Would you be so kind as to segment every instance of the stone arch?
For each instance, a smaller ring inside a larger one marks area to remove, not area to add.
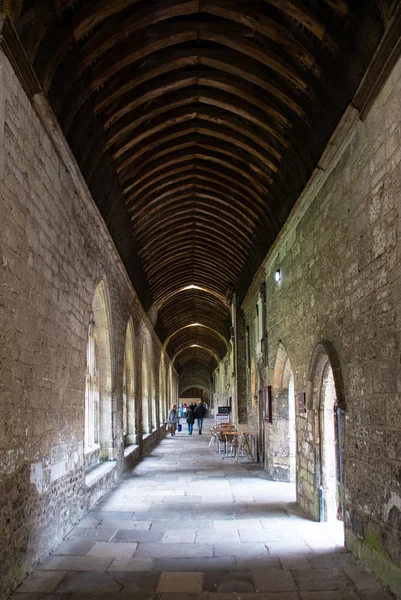
[[[295,482],[296,478],[296,425],[295,410],[294,377],[293,371],[287,351],[281,342],[277,351],[272,381],[273,411],[273,423],[267,427],[266,438],[266,468],[272,480],[287,482]]]
[[[146,434],[151,432],[152,428],[151,417],[151,374],[150,370],[148,346],[145,340],[142,346],[142,417],[142,432]]]
[[[93,464],[100,459],[108,460],[113,458],[112,413],[112,379],[111,356],[110,305],[106,282],[102,279],[96,286],[92,302],[88,332],[85,404],[85,449],[87,456],[87,465]]]
[[[161,423],[165,423],[167,419],[167,406],[165,389],[166,385],[165,362],[164,354],[162,351],[159,366],[159,403],[160,419]]]
[[[315,443],[315,493],[319,499],[319,506],[317,512],[319,519],[325,521],[333,521],[340,517],[343,509],[342,470],[341,457],[342,453],[339,444],[339,427],[343,430],[345,422],[343,416],[346,406],[343,381],[338,355],[333,344],[326,340],[322,340],[316,347],[313,353],[308,376],[308,404],[312,408],[313,422],[313,432]]]
[[[154,363],[151,359],[150,367],[151,379],[150,377],[151,385],[150,393],[151,403],[151,416],[152,430],[157,429],[159,424],[159,415],[156,385],[156,381],[155,374]]]
[[[124,356],[123,387],[123,421],[124,441],[125,445],[136,443],[136,420],[135,397],[135,363],[134,328],[132,318],[130,318],[127,325],[126,334]]]
[[[210,389],[199,384],[191,384],[193,385],[189,385],[182,389],[180,389],[179,394],[180,396],[188,390],[192,388],[199,388],[206,392],[209,396],[210,392]]]
[[[316,379],[316,374],[318,369],[321,364],[321,359],[325,356],[329,360],[333,375],[338,407],[339,406],[344,412],[346,408],[345,389],[342,374],[341,365],[337,351],[333,343],[324,339],[317,344],[312,354],[307,381],[307,405],[309,408],[313,408],[313,394],[312,396],[313,383]]]
[[[172,367],[171,365],[169,366],[168,375],[167,387],[168,389],[168,405],[169,409],[170,409],[173,403],[173,388]]]

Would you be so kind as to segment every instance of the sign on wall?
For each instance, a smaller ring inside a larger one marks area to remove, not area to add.
[[[230,419],[229,414],[216,414],[215,419],[216,425],[220,425],[222,423],[229,423],[230,421]]]

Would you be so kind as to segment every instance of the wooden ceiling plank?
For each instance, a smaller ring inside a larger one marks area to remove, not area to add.
[[[240,222],[244,228],[252,232],[257,216],[249,209],[247,205],[241,202],[237,202],[236,198],[228,194],[224,194],[215,188],[208,186],[200,186],[193,182],[184,185],[180,185],[176,187],[167,194],[163,194],[154,201],[152,205],[158,207],[162,206],[164,211],[170,211],[172,207],[174,209],[175,198],[183,193],[188,194],[193,194],[195,198],[199,197],[203,197],[219,206],[219,210],[221,210],[220,206],[225,209],[233,211],[237,217],[232,216]],[[146,223],[147,219],[147,214],[142,220],[137,214],[135,225],[136,236],[139,240],[142,232],[146,231],[147,227]],[[156,212],[160,209],[156,207]]]
[[[251,195],[247,195],[240,191],[237,186],[234,188],[225,182],[209,176],[194,172],[196,173],[184,174],[166,184],[156,187],[146,194],[141,196],[140,204],[145,204],[159,198],[168,198],[181,189],[201,189],[212,192],[219,197],[235,203],[239,211],[245,203],[249,216],[249,221],[255,222],[262,217],[263,212],[260,206],[254,202]],[[135,212],[136,208],[131,202],[127,202],[128,213]]]
[[[207,153],[199,152],[190,154],[186,154],[175,159],[161,163],[148,171],[129,186],[123,192],[127,194],[137,187],[138,194],[140,189],[145,189],[141,185],[147,180],[148,187],[154,183],[154,177],[158,177],[161,171],[165,171],[172,167],[177,169],[181,163],[190,161],[192,165],[198,161],[209,162],[215,166],[218,165],[228,170],[233,172],[233,175],[239,175],[244,179],[260,194],[264,197],[268,195],[268,190],[262,186],[259,182],[256,182],[256,177],[244,170],[228,162]],[[262,204],[265,205],[265,200],[262,200]],[[233,181],[236,179],[233,176]]]
[[[192,220],[195,218],[202,218],[208,222],[216,221],[216,225],[225,226],[228,231],[236,231],[239,239],[243,238],[245,244],[251,244],[253,228],[248,227],[238,218],[231,213],[217,208],[207,210],[207,205],[202,205],[194,203],[192,197],[185,194],[181,196],[177,196],[175,203],[172,208],[173,213],[159,207],[157,213],[144,220],[142,234],[136,222],[135,224],[136,238],[141,249],[143,241],[147,238],[150,239],[166,226],[166,232],[169,228],[168,225],[177,224],[182,220]],[[210,196],[208,199],[213,200]],[[188,200],[188,204],[184,203]]]

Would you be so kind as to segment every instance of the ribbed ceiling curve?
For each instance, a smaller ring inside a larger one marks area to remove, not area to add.
[[[233,290],[244,291],[276,236],[361,79],[384,28],[375,1],[361,3],[349,0],[85,0],[21,1],[13,4],[12,16],[30,60],[69,141],[94,196],[118,242],[118,211],[125,210],[131,222],[136,244],[165,337],[168,351],[178,368],[197,360],[213,369],[225,353],[230,335],[229,297]],[[370,38],[361,49],[355,46],[356,33],[367,30]]]

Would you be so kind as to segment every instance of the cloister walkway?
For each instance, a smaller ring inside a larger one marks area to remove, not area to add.
[[[173,437],[166,437],[153,452],[119,482],[70,533],[58,548],[21,586],[15,596],[17,600],[63,599],[84,600],[95,595],[102,600],[241,600],[384,600],[392,597],[344,550],[339,527],[308,521],[295,506],[293,485],[268,481],[261,467],[242,461],[237,465],[208,448],[209,435],[199,436],[197,430],[191,438],[185,431]]]

